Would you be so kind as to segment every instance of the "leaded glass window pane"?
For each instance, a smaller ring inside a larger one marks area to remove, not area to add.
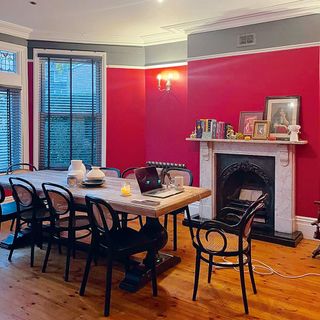
[[[17,54],[14,52],[7,51],[3,50],[0,50],[0,72],[7,72],[16,73],[16,58]]]

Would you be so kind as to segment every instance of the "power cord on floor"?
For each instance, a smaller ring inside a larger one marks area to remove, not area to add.
[[[300,275],[288,275],[282,274],[263,262],[260,261],[255,259],[252,259],[252,265],[254,273],[261,275],[277,275],[283,278],[290,279],[296,279],[303,278],[309,276],[320,276],[320,274],[318,273],[308,273]],[[233,264],[224,257],[223,259],[226,264]],[[266,270],[265,272],[257,271],[257,268],[260,268]],[[234,270],[239,271],[238,267],[234,267]],[[244,271],[247,272],[249,271]]]

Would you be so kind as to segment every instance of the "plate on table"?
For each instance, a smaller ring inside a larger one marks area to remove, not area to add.
[[[82,181],[81,185],[85,187],[95,187],[103,185],[105,181],[103,180],[86,180]]]

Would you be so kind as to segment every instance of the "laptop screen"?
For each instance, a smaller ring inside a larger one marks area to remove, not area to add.
[[[162,187],[161,181],[157,172],[156,167],[143,167],[134,170],[136,178],[140,188],[141,193],[144,193],[153,190],[158,189]]]

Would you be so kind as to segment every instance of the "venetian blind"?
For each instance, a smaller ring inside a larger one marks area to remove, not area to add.
[[[8,166],[12,164],[22,162],[22,150],[21,141],[22,137],[21,130],[21,112],[20,91],[19,89],[15,89],[0,87],[0,172],[5,172]]]
[[[40,107],[40,142],[39,169],[64,169],[69,166],[71,159],[81,159],[85,164],[101,165],[102,141],[102,81],[101,68],[102,62],[100,58],[40,55],[39,79]]]

